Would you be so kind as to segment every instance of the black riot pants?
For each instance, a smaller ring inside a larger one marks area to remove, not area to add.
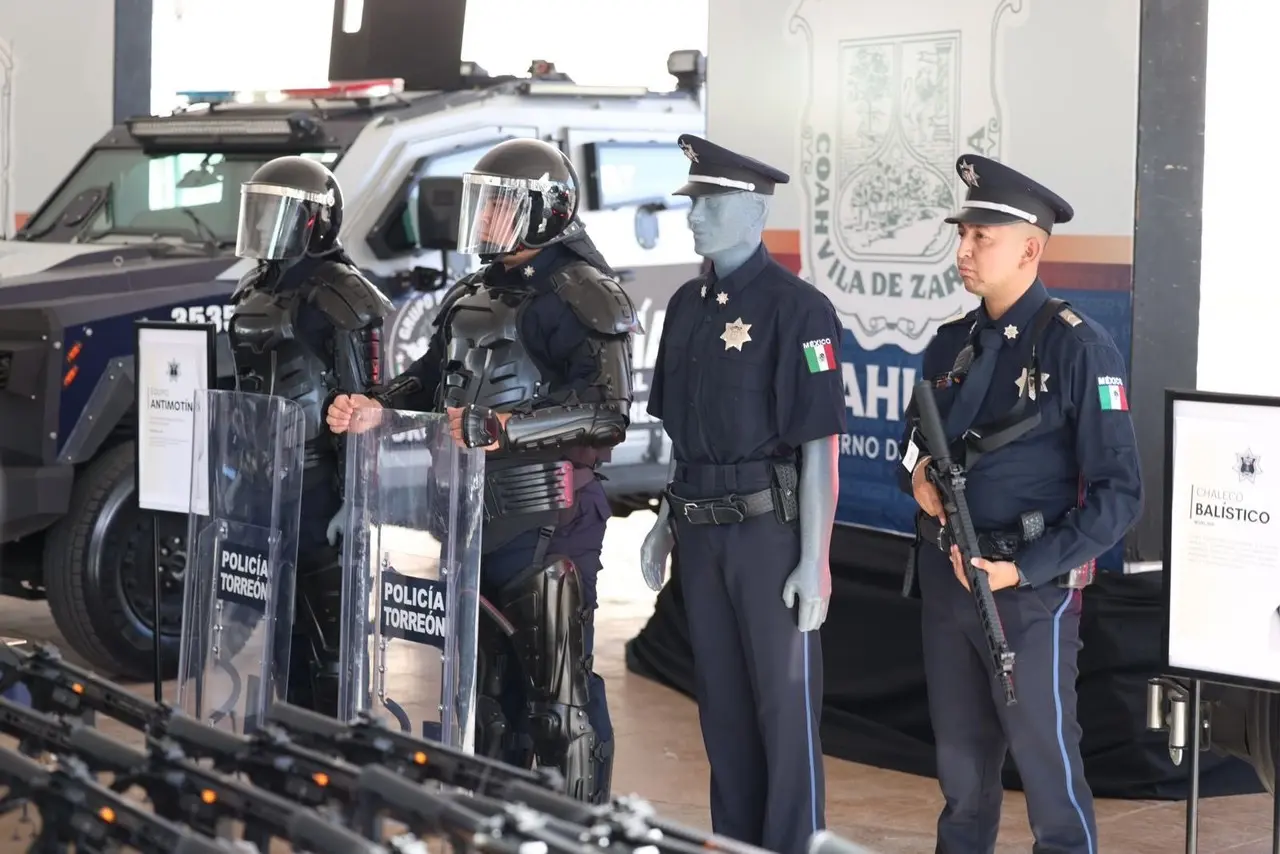
[[[342,541],[331,547],[326,538],[328,524],[341,507],[341,497],[326,478],[304,488],[299,533],[299,548],[295,582],[292,640],[285,697],[287,702],[333,717],[338,717],[342,578]]]
[[[783,524],[770,512],[731,525],[693,524],[673,510],[677,554],[694,661],[696,695],[703,737],[711,768],[710,806],[714,832],[782,854],[804,854],[812,834],[825,827],[825,786],[819,730],[823,693],[820,635],[798,631],[794,609],[786,609],[781,596],[787,578],[800,561],[799,522]],[[671,491],[683,498],[713,498],[733,493],[745,495],[770,487],[770,468],[766,463],[735,466],[680,466]]]

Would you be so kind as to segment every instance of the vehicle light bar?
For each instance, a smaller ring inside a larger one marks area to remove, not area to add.
[[[294,135],[294,128],[288,119],[270,119],[234,118],[187,121],[170,119],[142,119],[128,123],[129,131],[135,137],[143,138],[166,137],[223,136],[287,137]]]
[[[332,82],[323,87],[267,90],[192,90],[175,93],[180,97],[185,98],[188,104],[204,104],[215,105],[231,103],[246,104],[269,104],[292,100],[356,100],[377,98],[399,93],[404,90],[404,81],[401,77]]]

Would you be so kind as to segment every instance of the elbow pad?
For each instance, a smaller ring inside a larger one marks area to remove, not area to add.
[[[558,406],[525,413],[513,414],[506,424],[502,441],[505,448],[516,452],[569,446],[612,447],[623,441],[629,421],[628,414],[614,402]]]

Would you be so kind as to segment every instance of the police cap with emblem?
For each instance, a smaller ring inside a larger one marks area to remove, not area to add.
[[[945,219],[947,223],[965,223],[977,225],[1002,225],[1017,222],[1028,222],[1050,233],[1054,224],[1069,222],[1075,214],[1071,205],[1058,195],[1034,180],[999,162],[982,156],[964,155],[957,160],[956,170],[968,188],[965,199],[956,213]]]
[[[672,194],[693,197],[744,191],[772,195],[776,185],[789,183],[789,174],[747,156],[741,155],[696,136],[685,134],[678,137],[678,144],[690,161],[690,169],[686,184]]]

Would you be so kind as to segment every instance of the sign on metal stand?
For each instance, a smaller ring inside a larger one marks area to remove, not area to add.
[[[1148,729],[1170,731],[1170,755],[1176,765],[1189,753],[1189,793],[1186,818],[1186,852],[1195,854],[1198,842],[1200,752],[1207,748],[1212,729],[1203,712],[1206,687],[1237,699],[1253,692],[1280,693],[1280,398],[1174,390],[1166,390],[1163,615],[1164,676],[1149,681]],[[1280,852],[1280,799],[1274,783],[1276,755],[1256,756],[1256,745],[1249,745],[1251,761],[1276,798],[1273,819],[1273,852]],[[1270,718],[1271,703],[1245,704],[1252,715]]]
[[[191,507],[191,483],[194,412],[194,400],[216,384],[215,330],[212,325],[138,320],[135,331],[136,427],[135,484],[139,511],[152,511],[153,581],[152,626],[153,634],[154,700],[163,702],[161,634],[162,567],[166,549],[161,537],[159,512],[189,514]]]

